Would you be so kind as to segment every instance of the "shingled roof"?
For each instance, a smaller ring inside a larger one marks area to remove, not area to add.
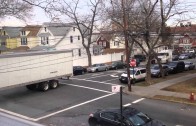
[[[18,37],[20,34],[20,30],[24,27],[3,27],[3,30],[5,30],[9,37],[12,38]]]
[[[29,25],[25,26],[22,30],[21,28],[21,31],[29,31],[31,32],[26,36],[28,36],[32,37],[37,36],[38,33],[41,27],[40,25]]]

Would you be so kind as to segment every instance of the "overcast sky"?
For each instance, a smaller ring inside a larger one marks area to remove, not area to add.
[[[2,20],[0,20],[0,26],[21,26],[21,25],[23,26],[29,24],[34,24],[34,25],[38,24],[42,24],[44,22],[49,22],[52,20],[47,16],[46,15],[43,10],[37,7],[35,7],[33,12],[34,16],[30,19],[25,22],[12,17],[8,17]],[[196,0],[181,0],[181,1],[183,4],[179,6],[180,7],[175,9],[180,9],[188,11],[190,13],[187,13],[187,14],[180,17],[182,20],[183,18],[184,22],[186,22],[191,21],[191,22],[196,24]],[[173,19],[168,22],[168,25],[173,25],[177,23],[175,21],[180,18],[178,16],[176,16],[172,18]],[[189,20],[185,20],[188,18],[190,19],[190,17],[194,19]]]

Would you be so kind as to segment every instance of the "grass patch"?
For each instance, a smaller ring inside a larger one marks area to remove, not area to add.
[[[167,76],[164,78],[152,78],[152,85],[157,83],[172,79],[173,79],[184,76],[189,74],[196,73],[196,68],[195,70],[185,71],[181,73],[173,74],[169,74],[169,76]],[[144,81],[140,81],[142,82],[138,82],[134,85],[137,86],[149,86],[149,84],[148,84]]]
[[[196,78],[195,78],[181,82],[178,83],[168,87],[162,89],[162,90],[176,92],[186,93],[190,94],[192,92],[196,94]]]
[[[169,101],[171,101],[176,102],[189,104],[196,105],[196,101],[190,101],[189,99],[181,98],[170,96],[169,96],[156,95],[152,98],[159,99]]]

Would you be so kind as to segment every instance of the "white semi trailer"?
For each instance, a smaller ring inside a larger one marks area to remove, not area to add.
[[[4,54],[0,55],[0,89],[4,89],[13,87],[22,86],[26,86],[29,90],[38,89],[42,91],[46,91],[50,89],[54,89],[58,87],[59,83],[58,82],[58,78],[66,77],[69,79],[70,75],[71,77],[73,73],[73,68],[72,51],[68,50],[55,50],[51,51],[47,51],[29,52],[22,53]]]

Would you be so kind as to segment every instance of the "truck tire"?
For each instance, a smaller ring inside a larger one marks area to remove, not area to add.
[[[47,91],[49,88],[49,83],[47,82],[42,82],[38,84],[38,89],[42,91]]]
[[[33,84],[29,85],[26,85],[26,88],[29,90],[35,90],[37,86],[35,85],[37,84]]]
[[[56,80],[51,80],[49,83],[50,90],[51,89],[55,89],[59,86],[59,82]]]

